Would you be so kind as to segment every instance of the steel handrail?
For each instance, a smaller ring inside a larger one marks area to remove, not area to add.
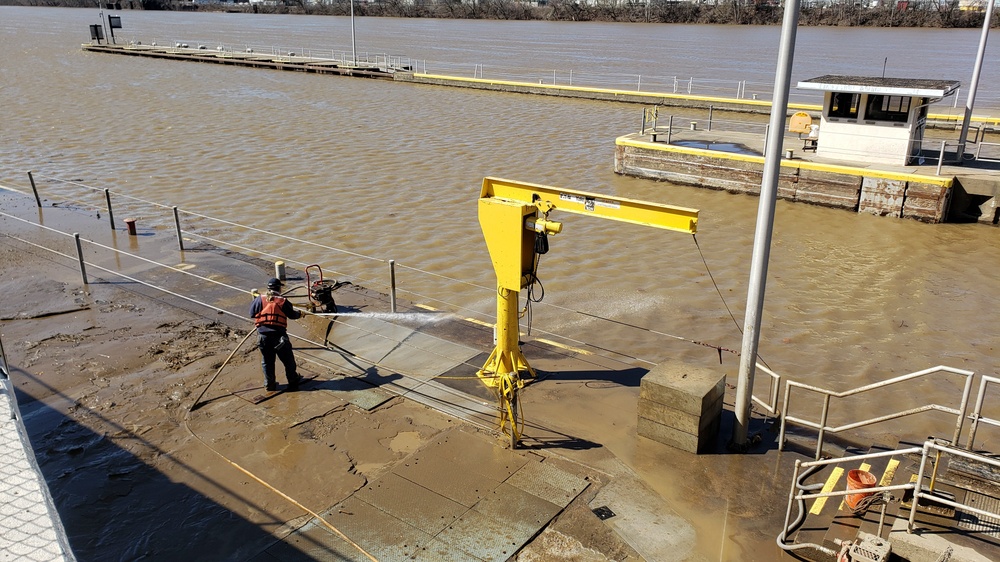
[[[778,415],[779,411],[777,408],[781,381],[780,375],[763,365],[756,363],[757,372],[763,372],[769,376],[770,382],[768,395],[770,400],[766,404],[751,393],[751,400],[772,415]]]
[[[826,433],[835,433],[887,421],[926,411],[936,410],[956,414],[956,425],[951,444],[957,444],[964,423],[974,372],[940,365],[931,368],[903,375],[843,392],[839,392],[790,380],[786,381],[778,445],[779,451],[784,449],[787,422],[791,422],[819,430],[815,458],[820,459]],[[876,417],[836,427],[829,427],[828,422],[831,398],[844,398],[930,375],[941,371],[966,377],[960,405],[957,409],[933,404]],[[792,388],[799,388],[823,395],[823,403],[819,423],[789,415]]]
[[[951,501],[933,494],[933,489],[925,494],[921,485],[925,472],[927,459],[930,451],[933,449],[940,452],[988,464],[1000,469],[1000,461],[990,457],[939,444],[932,440],[924,442],[920,466],[914,486],[914,495],[907,527],[907,532],[912,533],[914,529],[914,523],[920,497],[932,499],[937,503],[964,510],[982,516],[1000,518],[1000,514],[985,511],[975,507]]]
[[[796,460],[792,478],[792,483],[787,506],[784,527],[777,540],[778,546],[787,552],[810,547],[833,556],[837,554],[827,547],[813,543],[787,544],[787,535],[796,527],[802,523],[803,516],[793,524],[791,517],[793,505],[804,505],[805,500],[829,497],[838,497],[858,493],[858,490],[841,490],[825,492],[814,492],[817,488],[817,484],[804,484],[800,481],[809,476],[809,470],[837,464],[851,463],[884,457],[901,456],[920,453],[921,457],[920,465],[916,479],[908,483],[865,488],[864,493],[875,493],[902,490],[913,490],[913,497],[907,521],[907,533],[914,533],[916,512],[921,499],[932,499],[936,503],[944,505],[983,517],[1000,518],[1000,514],[981,509],[964,503],[952,501],[934,494],[932,486],[928,492],[924,492],[923,480],[926,472],[927,460],[932,452],[936,454],[944,453],[973,460],[1000,468],[1000,460],[941,444],[936,440],[932,439],[925,442],[923,446],[840,458],[809,461]]]
[[[977,400],[972,412],[969,417],[972,421],[970,426],[968,439],[966,444],[966,448],[971,450],[978,430],[978,426],[981,422],[996,427],[1000,427],[1000,420],[995,419],[982,416],[982,411],[986,388],[991,383],[1000,383],[1000,378],[988,376],[983,376],[980,381],[980,385],[977,397]]]

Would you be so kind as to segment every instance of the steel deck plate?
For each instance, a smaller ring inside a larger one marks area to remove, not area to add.
[[[483,560],[493,562],[504,562],[513,556],[540,529],[529,530],[524,526],[512,525],[510,520],[495,519],[474,510],[470,510],[436,537],[440,541],[454,546]]]
[[[493,520],[501,521],[510,527],[532,536],[562,510],[562,508],[529,493],[504,483],[500,485],[473,507],[473,510]]]
[[[957,527],[986,535],[995,538],[1000,538],[1000,521],[998,519],[960,511],[957,515],[958,521]],[[1000,513],[1000,500],[977,492],[968,491],[966,498],[966,503],[976,508],[995,513]]]
[[[483,559],[477,557],[467,552],[460,549],[454,545],[434,539],[427,545],[421,547],[411,560],[418,562],[483,562]]]
[[[469,508],[475,504],[500,483],[468,469],[463,463],[457,464],[450,458],[441,458],[431,454],[418,454],[400,463],[392,472],[412,482]]]
[[[564,508],[586,489],[589,483],[584,479],[568,473],[548,463],[542,462],[528,462],[508,479],[506,483],[542,499]]]
[[[369,558],[364,555],[360,550],[348,543],[328,529],[312,519],[309,523],[298,529],[250,560],[250,562],[310,562],[316,560],[335,560],[347,562],[370,562]]]
[[[432,535],[436,535],[469,509],[468,508],[443,496],[414,483],[393,473],[389,473],[366,486],[356,493],[355,497],[378,508],[410,525]]]
[[[320,515],[327,521],[381,562],[405,561],[422,547],[430,543],[432,537],[416,528],[352,496]]]

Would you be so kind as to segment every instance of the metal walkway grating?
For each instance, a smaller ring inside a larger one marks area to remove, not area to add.
[[[958,511],[957,516],[958,528],[984,534],[991,537],[1000,539],[1000,519],[988,517],[982,517],[976,514]],[[976,508],[995,513],[1000,513],[1000,499],[975,492],[969,491],[966,497],[966,503]]]

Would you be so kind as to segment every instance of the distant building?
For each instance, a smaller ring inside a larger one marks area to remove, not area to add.
[[[956,93],[960,85],[959,81],[827,75],[799,82],[797,88],[825,92],[821,122],[818,134],[816,156],[846,161],[894,165],[908,165],[913,157],[920,153],[929,105]]]

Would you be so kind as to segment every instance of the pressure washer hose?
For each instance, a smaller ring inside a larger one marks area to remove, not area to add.
[[[223,460],[263,486],[281,497],[296,507],[304,511],[316,519],[321,524],[352,546],[373,562],[380,561],[315,512],[225,456],[199,437],[189,426],[190,415],[199,405],[201,399],[237,352],[256,330],[255,326],[240,342],[233,350],[220,367],[185,414],[184,421],[184,426],[190,435]]]
[[[790,544],[786,543],[788,535],[795,532],[802,524],[805,520],[807,513],[804,499],[798,498],[797,502],[798,514],[788,527],[779,534],[776,541],[778,547],[787,552],[804,548],[817,548],[827,554],[834,555],[838,554],[830,549],[818,545],[810,544]],[[800,474],[795,483],[796,489],[804,491],[811,491],[820,489],[824,486],[823,482],[816,483],[808,485],[803,484],[804,481],[815,473],[822,469],[822,465],[818,465],[809,467]]]

